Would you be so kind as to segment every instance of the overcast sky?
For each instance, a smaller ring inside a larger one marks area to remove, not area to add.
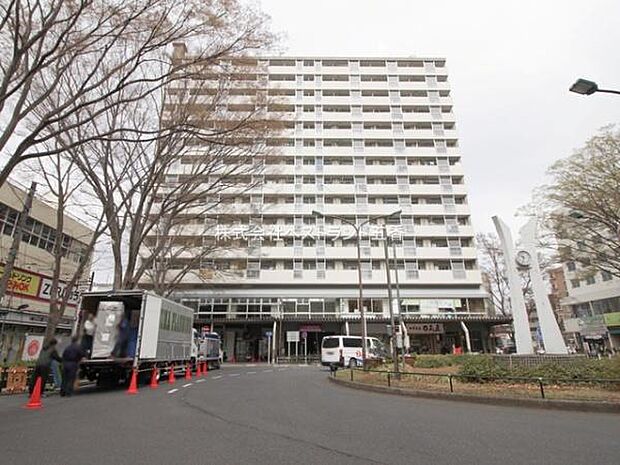
[[[493,231],[491,216],[498,214],[516,228],[524,221],[514,217],[517,208],[527,203],[534,187],[545,181],[545,169],[555,160],[569,155],[601,127],[620,120],[620,96],[597,94],[587,97],[567,92],[576,77],[590,78],[603,87],[620,89],[620,2],[616,0],[513,1],[451,0],[313,1],[261,0],[262,9],[272,17],[273,29],[285,33],[283,43],[286,53],[316,55],[390,55],[417,56],[446,56],[474,224],[478,231]]]

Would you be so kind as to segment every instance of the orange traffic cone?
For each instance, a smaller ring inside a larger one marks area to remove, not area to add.
[[[201,377],[202,375],[202,371],[201,366],[202,368],[202,362],[197,362],[196,365],[196,374],[195,372],[196,377]]]
[[[168,380],[169,384],[174,384],[175,382],[174,365],[171,365],[169,368],[169,373]]]
[[[186,365],[185,378],[187,380],[191,380],[192,378],[190,366],[189,364]]]
[[[41,409],[43,406],[41,401],[42,379],[40,376],[36,378],[34,389],[30,397],[28,402],[25,406],[25,408],[30,409]]]
[[[151,380],[150,384],[150,388],[153,389],[157,388],[158,386],[158,371],[157,367],[153,367]]]
[[[127,394],[137,394],[138,392],[137,379],[137,372],[135,368],[132,371],[131,379],[129,387],[127,391]]]
[[[204,375],[206,376],[208,373],[208,362],[204,362],[203,371]]]

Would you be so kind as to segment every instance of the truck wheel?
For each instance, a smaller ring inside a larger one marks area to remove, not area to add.
[[[357,366],[357,360],[354,358],[350,358],[349,361],[349,365],[348,363],[349,368],[356,368]]]

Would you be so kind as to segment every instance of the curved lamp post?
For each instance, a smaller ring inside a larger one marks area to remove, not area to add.
[[[364,369],[366,369],[367,349],[366,350],[367,338],[367,330],[365,314],[363,307],[363,291],[362,276],[361,259],[360,236],[361,228],[367,224],[378,219],[387,219],[391,217],[399,215],[403,210],[399,210],[385,215],[379,215],[371,217],[367,220],[360,223],[355,222],[341,216],[327,214],[314,210],[313,209],[312,214],[318,217],[325,218],[332,218],[339,219],[340,221],[349,225],[355,230],[356,235],[358,279],[359,294],[358,299],[358,308],[360,313],[362,329],[362,337],[363,341],[362,348],[362,362]]]
[[[597,92],[617,94],[620,95],[620,91],[616,90],[603,89],[599,89],[597,84],[595,82],[580,78],[570,87],[569,91],[583,95],[590,95]]]

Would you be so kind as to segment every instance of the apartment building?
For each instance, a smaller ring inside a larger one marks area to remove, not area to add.
[[[443,347],[460,346],[478,351],[489,350],[491,326],[511,321],[508,317],[487,315],[474,244],[474,236],[445,58],[435,57],[415,58],[401,57],[266,57],[255,60],[257,70],[249,87],[246,79],[233,84],[242,103],[244,90],[278,96],[279,104],[272,107],[286,127],[281,134],[265,143],[270,149],[256,187],[223,203],[208,216],[218,224],[212,234],[233,242],[237,248],[212,255],[193,273],[187,274],[174,297],[196,310],[199,326],[207,325],[222,334],[227,358],[238,360],[264,360],[270,348],[280,357],[298,353],[319,354],[321,337],[330,334],[361,334],[356,232],[349,224],[362,225],[360,243],[363,296],[369,335],[386,338],[389,314],[384,245],[384,233],[396,242],[389,247],[394,293],[393,311],[402,315],[413,351],[438,352]],[[225,111],[248,111],[231,97]],[[186,49],[179,44],[174,55],[181,60]]]
[[[42,341],[49,311],[50,287],[54,264],[53,248],[56,240],[56,208],[42,198],[35,196],[31,210],[25,226],[7,293],[7,306],[0,309],[0,360],[11,362],[22,358],[26,341]],[[62,285],[73,276],[92,236],[93,232],[90,228],[66,214],[64,220],[64,233],[62,237],[61,286],[65,292],[71,292],[68,308],[58,326],[59,334],[70,334],[78,302],[77,289],[68,290]],[[13,234],[27,194],[27,189],[13,182],[7,182],[0,187],[0,255],[4,261],[13,240]],[[84,280],[88,279],[89,267],[86,267]],[[4,269],[0,264],[0,275]]]
[[[562,265],[565,281],[567,295],[559,302],[565,309],[566,317],[563,321],[565,336],[577,349],[595,353],[604,350],[620,350],[620,280],[609,273],[603,272],[587,272],[577,263],[570,261]]]

